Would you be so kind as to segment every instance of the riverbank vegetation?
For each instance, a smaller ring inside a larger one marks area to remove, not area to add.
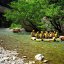
[[[60,33],[63,33],[64,27],[63,29],[64,23],[64,0],[53,0],[55,1],[51,0],[17,0],[19,1],[14,1],[9,4],[9,5],[12,9],[11,10],[7,10],[5,14],[3,15],[5,16],[7,20],[11,20],[11,21],[20,23],[27,31],[32,31],[32,29],[39,30],[39,31],[42,30],[56,30]]]

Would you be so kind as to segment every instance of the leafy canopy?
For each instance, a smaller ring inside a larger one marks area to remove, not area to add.
[[[48,25],[46,23],[42,22],[41,23],[41,19],[45,16],[47,16],[49,18],[54,19],[54,17],[60,16],[64,16],[64,5],[63,7],[64,3],[64,0],[17,0],[19,1],[14,1],[10,3],[10,5],[12,8],[12,10],[10,10],[6,11],[4,17],[5,15],[6,19],[11,20],[16,22],[20,22],[20,20],[25,21],[31,22],[35,25],[37,26],[35,27],[42,28],[40,29],[45,28],[47,29],[49,27],[45,27]],[[60,23],[63,23],[63,21],[61,22],[60,20]],[[50,23],[49,22],[49,24],[50,24]],[[45,25],[46,26],[44,26],[44,25]]]

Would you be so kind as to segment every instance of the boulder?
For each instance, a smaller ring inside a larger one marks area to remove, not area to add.
[[[41,61],[45,58],[44,57],[42,54],[39,54],[35,55],[35,60],[37,60]]]
[[[37,29],[34,23],[27,21],[21,21],[21,23],[23,27],[26,31],[31,32],[33,29],[37,31],[38,30],[39,31],[38,27]]]
[[[32,24],[27,21],[20,21],[23,23],[21,23],[25,30],[29,32],[31,32],[33,29],[32,25],[30,25]]]
[[[63,41],[64,41],[64,36],[60,36],[59,38]]]

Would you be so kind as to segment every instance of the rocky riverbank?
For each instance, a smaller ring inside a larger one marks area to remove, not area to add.
[[[2,47],[0,47],[0,64],[24,64],[24,63],[23,59],[22,59],[16,56],[18,55],[17,51],[12,51],[6,50]]]

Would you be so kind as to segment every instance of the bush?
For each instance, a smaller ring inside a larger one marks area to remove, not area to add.
[[[12,23],[10,27],[11,29],[16,28],[22,28],[22,26],[20,24]]]

